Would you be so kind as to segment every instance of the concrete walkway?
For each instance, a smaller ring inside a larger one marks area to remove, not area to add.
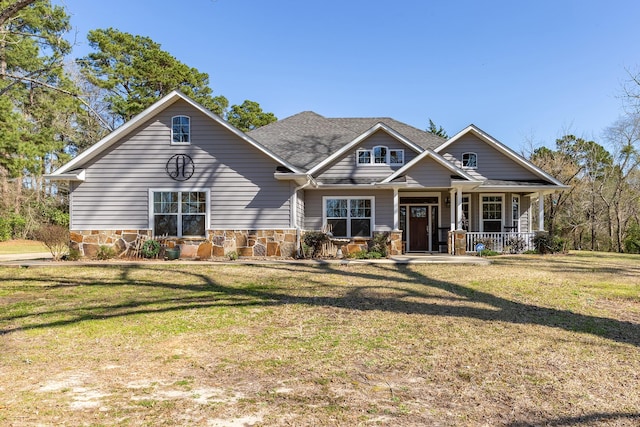
[[[106,261],[91,260],[69,261],[62,261],[54,262],[50,253],[29,253],[27,254],[8,254],[0,255],[0,266],[24,267],[51,266],[114,265],[132,265],[156,263],[191,264],[241,264],[245,265],[272,264],[289,264],[322,265],[331,264],[354,265],[379,264],[428,264],[432,263],[443,264],[479,264],[483,265],[490,264],[490,259],[474,256],[453,256],[445,254],[409,254],[394,256],[383,259],[267,259],[240,259],[233,261],[214,261],[188,260],[184,259],[168,261],[158,260],[122,260],[114,259]]]

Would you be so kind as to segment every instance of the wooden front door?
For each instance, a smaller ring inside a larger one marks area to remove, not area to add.
[[[409,232],[410,236],[409,243],[409,251],[427,251],[428,249],[429,212],[429,206],[411,206],[409,209]]]

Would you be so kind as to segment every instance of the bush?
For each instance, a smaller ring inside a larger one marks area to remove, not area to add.
[[[311,248],[311,257],[317,256],[321,249],[323,244],[329,241],[328,235],[322,232],[318,231],[309,231],[304,234],[303,239],[303,243]]]
[[[389,242],[389,232],[378,232],[380,233],[375,233],[373,237],[369,242],[368,248],[369,252],[373,252],[377,253],[382,257],[387,257],[388,253],[387,246]]]
[[[0,218],[0,241],[5,241],[16,238],[24,238],[25,231],[26,225],[26,219],[20,214],[13,213],[4,218]]]
[[[159,242],[155,240],[146,240],[142,246],[141,251],[142,255],[146,258],[155,258],[159,254],[161,247]]]
[[[112,246],[101,245],[98,250],[96,254],[96,259],[101,260],[107,260],[116,257],[116,253]]]
[[[561,238],[557,236],[553,236],[546,232],[537,232],[533,238],[533,243],[536,250],[539,254],[545,254],[562,253],[566,252],[566,247],[567,243],[566,240]]]
[[[77,261],[81,258],[82,254],[79,250],[74,248],[70,248],[68,254],[64,256],[63,257],[64,260],[71,261]]]
[[[628,228],[626,232],[626,236],[623,242],[625,252],[628,253],[636,254],[640,253],[640,226],[637,222],[633,222]]]
[[[234,261],[238,259],[238,253],[236,251],[232,251],[228,253],[227,256],[228,257],[230,261]]]
[[[505,249],[508,248],[508,252],[512,254],[517,254],[523,252],[526,245],[524,238],[513,236],[515,237],[510,237],[505,240]]]
[[[383,257],[383,256],[380,252],[374,251],[363,250],[349,254],[348,258],[363,259],[378,259]]]
[[[70,240],[69,231],[66,227],[58,225],[46,225],[35,232],[34,237],[45,245],[50,251],[55,261],[60,260],[64,254],[68,253],[69,247],[69,242]]]

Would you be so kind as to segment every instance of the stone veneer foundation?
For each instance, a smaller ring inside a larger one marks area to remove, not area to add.
[[[272,230],[208,230],[206,238],[199,239],[177,238],[156,238],[167,248],[180,247],[180,258],[205,260],[217,257],[225,257],[234,252],[240,257],[272,257],[291,258],[297,255],[297,229],[274,229]],[[71,230],[70,235],[70,247],[78,251],[83,257],[94,258],[102,245],[114,249],[116,257],[133,256],[140,256],[139,249],[144,241],[152,238],[152,231],[145,229],[140,230]],[[389,243],[388,247],[390,255],[402,255],[402,231],[389,233]],[[345,255],[367,249],[369,240],[363,239],[354,239],[342,248]]]

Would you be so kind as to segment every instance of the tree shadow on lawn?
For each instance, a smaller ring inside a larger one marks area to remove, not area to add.
[[[169,312],[197,308],[244,306],[269,306],[292,304],[333,307],[361,311],[376,310],[401,313],[466,318],[520,324],[532,324],[562,329],[568,331],[589,334],[640,347],[640,324],[516,302],[454,283],[432,279],[407,265],[374,264],[365,269],[355,270],[332,264],[317,266],[280,264],[254,265],[259,277],[264,273],[282,273],[283,280],[300,273],[311,273],[300,279],[306,283],[299,290],[306,291],[310,285],[326,290],[325,295],[296,295],[291,285],[279,286],[275,284],[250,284],[249,278],[239,277],[241,285],[235,286],[225,285],[214,279],[215,274],[198,273],[186,266],[170,266],[170,274],[187,275],[187,284],[174,283],[162,279],[164,269],[140,265],[110,266],[121,270],[118,280],[49,278],[57,283],[46,289],[74,286],[138,286],[165,289],[180,292],[176,296],[135,300],[117,304],[96,303],[92,306],[46,311],[28,314],[0,316],[0,321],[11,322],[23,317],[42,315],[42,321],[20,326],[8,327],[0,330],[1,335],[21,330],[57,327],[84,321],[153,313]],[[363,279],[373,284],[368,286],[326,284],[322,280],[323,274],[335,274],[346,278]],[[144,270],[154,270],[159,278],[142,280],[134,274]],[[46,315],[68,314],[71,318],[46,322]],[[328,296],[337,290],[348,290],[339,296]],[[378,289],[388,295],[371,295]],[[232,274],[233,269],[226,269],[225,274]]]
[[[629,421],[640,422],[640,413],[625,413],[621,412],[609,413],[601,413],[596,413],[574,417],[564,417],[553,419],[549,419],[539,422],[533,422],[528,420],[524,421],[518,421],[507,424],[506,427],[557,427],[564,426],[587,425],[598,425],[601,423],[615,422],[616,420],[623,421]]]

